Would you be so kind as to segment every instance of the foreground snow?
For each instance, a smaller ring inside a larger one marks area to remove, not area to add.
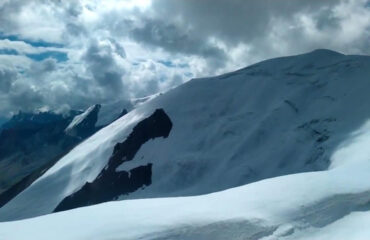
[[[0,239],[12,239],[23,240],[36,239],[40,240],[59,239],[77,240],[148,239],[284,239],[369,239],[370,231],[365,226],[370,223],[370,215],[368,203],[370,199],[370,181],[363,181],[370,178],[370,163],[367,161],[354,164],[346,164],[331,170],[319,172],[297,174],[265,180],[225,191],[202,196],[118,201],[73,210],[15,222],[0,223]]]

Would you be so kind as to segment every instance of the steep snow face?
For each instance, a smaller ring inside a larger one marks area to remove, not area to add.
[[[307,171],[324,170],[331,166],[333,170],[342,165],[339,161],[330,162],[332,156],[346,139],[352,138],[351,133],[370,118],[370,109],[365,103],[369,97],[370,82],[367,78],[370,73],[370,58],[361,56],[348,56],[325,50],[319,50],[308,54],[265,61],[235,72],[212,78],[196,79],[140,105],[135,109],[113,123],[98,132],[74,149],[28,188],[0,209],[0,220],[5,221],[36,216],[52,212],[62,201],[78,191],[88,182],[93,182],[107,165],[112,155],[114,146],[127,138],[138,123],[147,118],[157,109],[163,109],[173,124],[169,137],[152,139],[142,145],[132,160],[123,162],[115,171],[126,171],[151,164],[152,168],[151,184],[143,189],[116,198],[139,198],[204,194],[246,184],[266,178]]]

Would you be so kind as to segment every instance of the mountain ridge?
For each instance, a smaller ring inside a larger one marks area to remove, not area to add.
[[[331,53],[324,57],[326,51],[317,51],[312,53],[289,57],[268,60],[234,72],[215,77],[192,80],[166,93],[153,98],[101,130],[74,149],[26,190],[0,209],[0,221],[13,220],[42,215],[52,212],[63,199],[77,192],[84,184],[93,182],[106,166],[116,144],[125,140],[133,128],[143,119],[149,116],[156,108],[162,108],[174,124],[169,138],[152,140],[142,145],[132,161],[120,165],[116,171],[125,171],[140,166],[152,164],[152,184],[127,195],[118,195],[111,200],[161,197],[192,196],[214,192],[274,177],[310,171],[326,171],[332,164],[332,155],[344,140],[349,138],[351,132],[363,124],[370,115],[369,110],[362,104],[370,85],[364,76],[369,74],[370,57],[350,56]],[[40,193],[47,185],[53,189],[40,197]],[[37,198],[40,202],[35,205],[25,200]]]

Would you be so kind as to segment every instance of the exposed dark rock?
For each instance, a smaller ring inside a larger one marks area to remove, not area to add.
[[[121,195],[128,194],[133,192],[140,188],[151,184],[152,170],[152,164],[137,167],[128,171],[119,171],[115,170],[124,162],[131,161],[144,143],[151,139],[162,137],[167,138],[172,128],[172,122],[163,109],[157,109],[151,116],[138,123],[125,141],[116,144],[107,165],[93,182],[87,183],[79,190],[73,194],[67,197],[56,207],[55,212],[96,204],[116,199]]]
[[[117,119],[122,117],[128,113],[129,112],[125,109],[124,108],[120,114]]]
[[[319,143],[321,143],[327,141],[330,137],[327,135],[323,135],[319,137],[316,141]]]

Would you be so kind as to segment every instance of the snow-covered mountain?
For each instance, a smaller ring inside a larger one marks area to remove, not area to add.
[[[65,133],[71,136],[77,136],[75,137],[85,138],[88,136],[92,135],[97,130],[96,123],[98,119],[98,114],[101,107],[100,103],[95,105],[91,106],[86,110],[80,114],[74,117],[65,130]]]
[[[370,153],[368,149],[370,109],[367,105],[370,86],[370,56],[348,56],[326,50],[318,50],[307,54],[268,60],[234,72],[216,77],[192,80],[166,93],[152,98],[101,130],[76,147],[22,192],[0,209],[0,221],[17,220],[99,203],[103,204],[0,225],[0,237],[22,239],[31,234],[39,239],[50,239],[51,235],[67,239],[297,239],[310,237],[318,239],[337,239],[346,234],[346,229],[334,230],[346,224],[355,225],[367,218],[370,186],[364,179],[370,177],[369,165]],[[111,200],[149,198],[157,199],[132,200],[104,203]],[[40,231],[47,222],[51,232]],[[358,226],[359,234],[370,234]],[[78,223],[82,222],[90,227],[86,230]],[[22,226],[23,232],[13,233]],[[169,198],[188,195],[192,197]]]
[[[108,125],[119,118],[125,115],[129,111],[134,107],[131,101],[125,101],[124,100],[115,102],[101,105],[102,104],[96,104],[91,106],[84,111],[80,114],[74,117],[73,119],[66,128],[65,131],[68,135],[75,136],[82,138],[85,138],[91,135],[103,127]]]
[[[76,111],[72,110],[68,113],[64,114],[58,114],[51,112],[41,112],[31,113],[19,112],[1,126],[0,131],[0,173],[0,207],[28,186],[54,164],[58,160],[75,146],[82,141],[93,134],[100,129],[127,113],[127,109],[132,109],[132,104],[128,101],[120,101],[103,105],[97,104],[90,107],[84,111]]]

